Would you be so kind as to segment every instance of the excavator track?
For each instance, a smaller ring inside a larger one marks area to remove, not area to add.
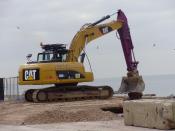
[[[59,87],[55,86],[50,87],[41,89],[31,89],[26,91],[25,94],[25,100],[29,102],[36,102],[34,103],[41,102],[47,102],[72,101],[86,100],[93,99],[107,99],[113,96],[113,89],[109,86],[93,86],[81,85],[79,86],[63,86]]]

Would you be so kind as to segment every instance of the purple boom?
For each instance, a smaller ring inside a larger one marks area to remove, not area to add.
[[[121,43],[123,50],[126,62],[127,68],[128,71],[132,71],[137,70],[137,66],[138,62],[135,59],[133,50],[134,46],[133,46],[131,37],[129,28],[127,20],[127,18],[124,13],[120,10],[118,10],[118,14],[117,19],[118,21],[122,21],[123,23],[122,29],[121,27],[119,30],[116,31],[118,32],[120,37]]]

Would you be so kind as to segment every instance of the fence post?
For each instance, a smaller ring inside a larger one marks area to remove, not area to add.
[[[4,87],[3,78],[0,78],[0,101],[4,101]]]

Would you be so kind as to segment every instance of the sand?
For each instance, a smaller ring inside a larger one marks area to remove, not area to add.
[[[121,109],[123,100],[115,97],[107,100],[93,100],[79,101],[71,102],[51,103],[39,103],[19,102],[1,102],[0,105],[0,124],[21,125],[42,124],[54,123],[71,122],[76,122],[97,121],[103,121],[116,120],[121,118],[115,113],[117,106],[120,110]],[[113,109],[109,111],[108,109]]]
[[[0,131],[160,131],[160,130],[144,128],[139,127],[125,126],[123,120],[123,118],[117,120],[101,121],[97,121],[79,122],[68,122],[49,124],[44,124],[26,125],[0,125]]]
[[[123,98],[114,97],[107,100],[91,100],[71,102],[53,103],[39,103],[17,102],[0,102],[0,131],[49,131],[47,130],[56,131],[121,131],[119,130],[126,131],[142,131],[140,130],[149,131],[158,131],[155,129],[150,129],[138,127],[126,126],[124,124],[123,114],[121,114],[122,108]]]

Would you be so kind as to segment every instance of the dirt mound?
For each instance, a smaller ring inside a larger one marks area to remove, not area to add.
[[[15,125],[28,124],[34,124],[49,123],[68,122],[89,121],[94,121],[113,120],[118,119],[117,114],[107,110],[105,109],[109,106],[112,110],[116,110],[112,108],[115,107],[121,107],[122,105],[123,100],[122,99],[112,98],[113,99],[103,100],[96,100],[76,101],[72,102],[52,103],[37,103],[17,102],[4,102],[0,103],[0,124],[11,124]]]
[[[99,121],[106,120],[113,120],[117,119],[117,115],[116,114],[109,111],[103,111],[99,108],[93,108],[91,109],[87,108],[89,109],[74,110],[70,109],[64,110],[60,109],[48,111],[45,111],[36,115],[30,116],[24,120],[24,124],[33,124],[50,123],[67,122],[71,122],[88,121],[96,121],[101,120]]]

